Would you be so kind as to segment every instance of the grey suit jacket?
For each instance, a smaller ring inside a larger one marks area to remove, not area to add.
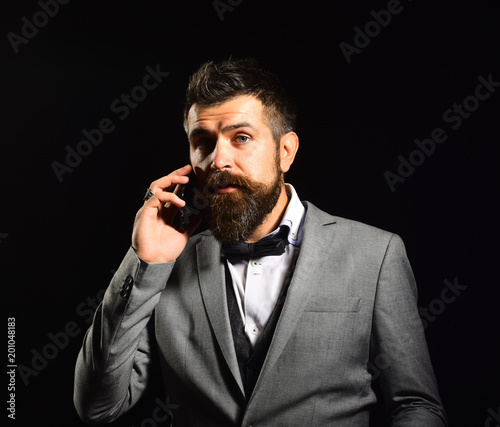
[[[153,375],[157,353],[168,400],[177,406],[172,412],[174,426],[369,426],[370,408],[379,402],[385,406],[388,426],[446,426],[446,418],[441,405],[417,307],[416,286],[402,241],[398,236],[367,225],[326,214],[309,203],[305,203],[307,208],[302,245],[284,307],[258,380],[251,396],[245,396],[233,344],[226,300],[224,269],[220,256],[220,246],[208,231],[193,236],[176,263],[146,265],[130,250],[113,278],[85,340],[76,365],[74,401],[79,415],[89,423],[111,422],[137,402]],[[374,388],[374,378],[380,386]]]

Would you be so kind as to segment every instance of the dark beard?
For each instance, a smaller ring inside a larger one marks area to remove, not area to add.
[[[224,245],[247,241],[253,233],[275,206],[280,195],[283,176],[278,169],[276,179],[268,186],[261,183],[257,183],[244,177],[230,174],[224,171],[216,171],[208,177],[206,184],[223,187],[231,184],[237,185],[237,189],[230,193],[211,196],[207,207],[204,211],[205,219],[215,238]]]

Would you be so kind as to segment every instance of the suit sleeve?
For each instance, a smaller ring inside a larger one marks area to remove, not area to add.
[[[416,285],[403,243],[399,236],[393,235],[389,243],[381,268],[375,300],[371,353],[371,362],[380,372],[380,387],[391,426],[418,427],[441,427],[447,425],[446,416],[441,403],[417,306],[417,292]]]
[[[131,408],[139,399],[145,390],[150,380],[150,373],[152,366],[150,330],[148,326],[151,316],[173,267],[174,263],[156,264],[148,264],[138,258],[132,248],[128,252],[107,289],[102,302],[96,311],[93,322],[86,335],[76,363],[74,393],[74,403],[81,420],[91,424],[109,423]]]

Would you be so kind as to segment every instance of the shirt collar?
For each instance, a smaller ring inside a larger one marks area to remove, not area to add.
[[[302,239],[303,230],[302,229],[304,218],[305,209],[294,188],[291,184],[286,183],[285,186],[289,202],[282,220],[280,226],[284,225],[288,226],[290,230],[288,235],[288,239],[291,244],[295,246],[300,246]],[[271,234],[274,234],[278,232],[279,228],[272,232]]]

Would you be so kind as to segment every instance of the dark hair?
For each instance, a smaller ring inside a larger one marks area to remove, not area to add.
[[[187,118],[189,110],[194,103],[203,107],[209,107],[218,105],[242,95],[252,95],[263,103],[264,116],[268,123],[274,138],[278,144],[282,135],[295,129],[295,108],[291,99],[284,90],[276,75],[265,69],[253,58],[245,59],[228,59],[215,63],[211,61],[205,63],[191,76],[186,93],[186,99],[184,107],[184,126],[187,131]]]

